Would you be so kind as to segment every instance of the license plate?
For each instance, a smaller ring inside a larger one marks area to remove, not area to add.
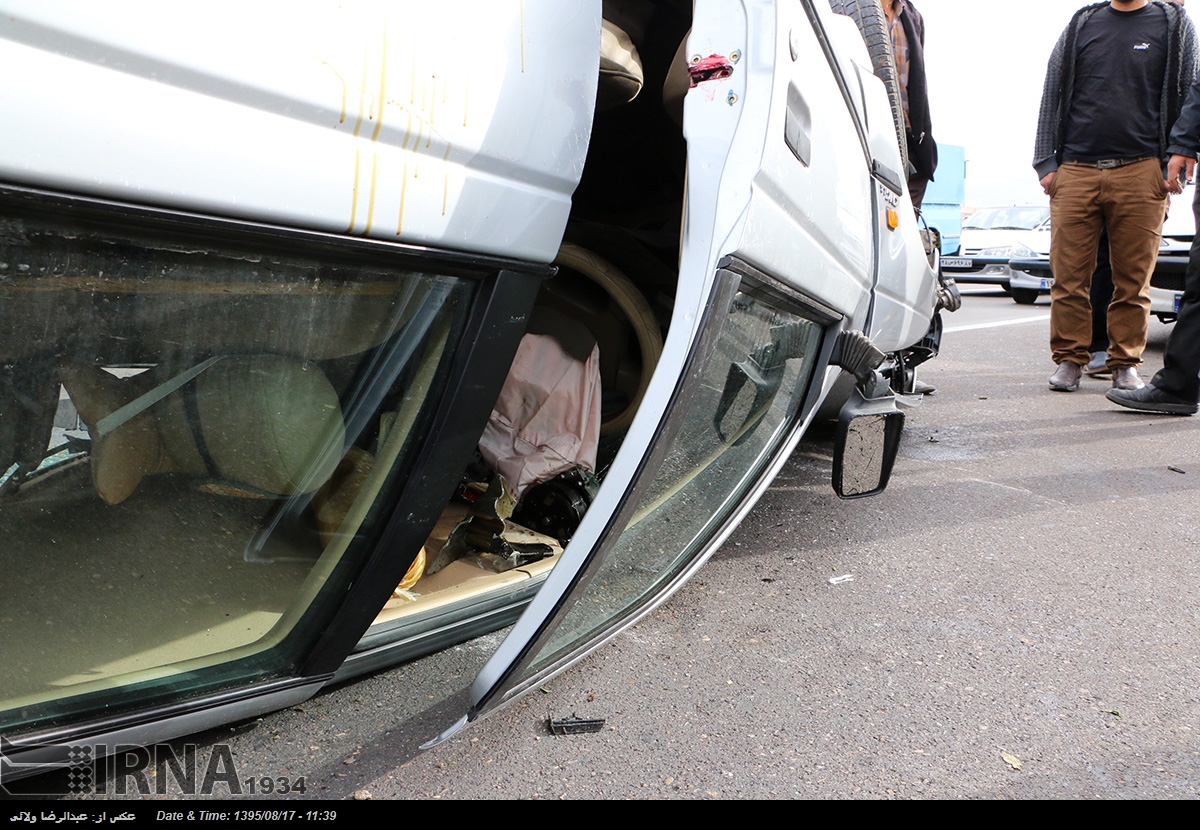
[[[1173,307],[1175,312],[1179,312],[1181,306],[1182,294],[1177,293],[1174,297]]]
[[[1046,290],[1050,288],[1053,283],[1053,279],[1040,279],[1040,289]]]
[[[942,266],[948,268],[971,268],[973,265],[972,260],[965,258],[942,258],[941,261]]]

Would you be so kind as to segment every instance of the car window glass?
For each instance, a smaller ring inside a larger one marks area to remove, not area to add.
[[[142,702],[289,672],[312,632],[319,632],[352,565],[378,539],[376,518],[412,462],[463,327],[475,283],[468,279],[313,257],[285,246],[256,247],[151,230],[102,229],[50,211],[41,216],[9,211],[0,217],[0,293],[7,321],[0,335],[0,562],[6,595],[0,618],[0,728],[6,730],[138,704],[125,690],[139,687]]]
[[[1049,219],[1049,208],[1041,206],[1018,206],[1003,208],[981,209],[970,216],[964,223],[963,228],[990,230],[1008,229],[1028,230],[1037,228]]]
[[[694,560],[740,503],[795,422],[811,378],[823,326],[780,307],[766,297],[739,292],[721,318],[709,324],[722,326],[714,351],[680,413],[672,437],[658,448],[648,468],[652,480],[626,525],[581,596],[556,627],[541,652],[526,669],[529,675],[539,672],[630,615],[656,596]]]

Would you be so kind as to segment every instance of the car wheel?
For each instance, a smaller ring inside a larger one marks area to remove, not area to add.
[[[1036,303],[1039,295],[1039,291],[1035,289],[1010,288],[1013,300],[1017,303],[1024,305],[1031,305]]]
[[[898,74],[896,68],[891,38],[885,14],[879,0],[829,0],[832,11],[849,17],[855,21],[867,46],[875,75],[883,81],[891,102],[894,123],[904,171],[908,169],[909,163],[907,147],[907,139]]]

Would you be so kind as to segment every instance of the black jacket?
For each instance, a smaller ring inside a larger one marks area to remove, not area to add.
[[[937,146],[933,139],[923,50],[925,29],[922,16],[909,2],[905,2],[900,17],[908,42],[909,57],[908,78],[908,112],[910,129],[907,140],[910,161],[915,169],[914,176],[931,180],[937,165]]]

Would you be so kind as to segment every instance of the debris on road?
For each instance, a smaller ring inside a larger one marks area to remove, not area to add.
[[[559,719],[548,719],[547,725],[551,734],[558,735],[573,735],[599,732],[605,726],[606,718],[580,718],[573,715],[569,718]]]

